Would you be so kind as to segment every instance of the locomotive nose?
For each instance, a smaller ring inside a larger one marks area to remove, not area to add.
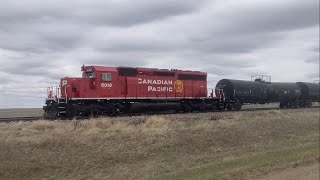
[[[71,98],[78,97],[79,95],[79,84],[76,78],[62,78],[61,81],[60,85],[61,87],[61,93],[62,97],[67,98]]]

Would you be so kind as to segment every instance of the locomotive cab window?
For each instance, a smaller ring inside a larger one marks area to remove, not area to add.
[[[83,78],[96,78],[96,75],[94,71],[92,70],[94,69],[87,69],[83,74]]]
[[[102,81],[111,81],[112,80],[111,75],[111,73],[102,73]]]

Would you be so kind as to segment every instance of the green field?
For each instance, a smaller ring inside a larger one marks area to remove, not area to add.
[[[295,110],[272,110],[249,112],[200,113],[154,116],[123,117],[95,119],[84,121],[43,121],[0,124],[0,179],[139,179],[246,179],[262,176],[272,171],[307,165],[319,162],[319,109],[299,109]]]

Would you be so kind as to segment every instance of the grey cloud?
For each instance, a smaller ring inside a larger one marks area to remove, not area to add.
[[[76,48],[81,44],[81,40],[84,35],[80,29],[71,25],[56,22],[52,24],[31,24],[31,26],[26,23],[19,27],[11,29],[11,31],[0,30],[0,39],[3,39],[0,42],[0,48],[17,51],[26,52],[36,53],[41,54],[50,52],[61,51],[67,51],[71,49]]]
[[[135,2],[126,0],[118,1],[106,1],[94,2],[83,0],[76,3],[58,0],[46,2],[32,0],[28,0],[17,3],[8,0],[4,0],[1,4],[0,9],[0,48],[18,51],[31,51],[37,53],[45,53],[55,51],[65,51],[77,48],[84,43],[82,40],[91,36],[90,32],[94,27],[105,26],[109,26],[124,27],[137,25],[165,19],[183,14],[190,13],[197,10],[205,4],[205,1],[173,1],[175,0],[155,1],[140,0]]]
[[[184,20],[184,24],[178,23],[176,29],[170,32],[154,29],[158,36],[163,38],[157,38],[157,36],[139,36],[133,39],[131,33],[142,32],[146,27],[142,26],[141,29],[133,29],[133,31],[123,31],[124,38],[116,38],[110,37],[105,39],[101,38],[92,45],[104,51],[135,51],[164,52],[182,50],[200,51],[206,53],[246,53],[258,49],[270,47],[275,43],[287,37],[285,31],[291,31],[297,29],[317,26],[319,24],[318,17],[319,8],[318,7],[319,2],[303,1],[294,1],[286,3],[264,3],[260,5],[250,6],[241,6],[234,11],[226,13],[226,11],[209,11],[195,17],[187,16],[188,20]],[[186,35],[181,39],[181,34]],[[212,16],[212,20],[207,18]],[[197,24],[196,28],[193,24]],[[113,42],[109,44],[106,42]]]
[[[278,3],[267,1],[260,3],[257,2],[254,6],[246,6],[242,8],[240,6],[239,10],[234,11],[234,13],[222,15],[221,20],[222,27],[213,27],[216,31],[223,34],[228,33],[255,33],[259,32],[263,33],[268,32],[282,31],[286,30],[303,28],[306,27],[315,26],[319,24],[319,1],[307,1],[293,0],[291,1],[282,1]]]
[[[59,78],[66,76],[81,76],[80,68],[83,64],[88,65],[128,66],[198,70],[209,72],[209,86],[212,87],[221,78],[249,79],[252,74],[272,74],[275,79],[293,81],[297,78],[304,80],[315,78],[318,74],[316,66],[319,58],[319,2],[315,0],[308,1],[294,0],[286,0],[280,1],[270,0],[252,1],[248,0],[230,1],[219,0],[211,1],[184,1],[170,0],[158,1],[140,0],[136,1],[122,0],[110,1],[80,0],[76,3],[71,1],[57,0],[48,1],[26,0],[2,0],[0,8],[0,89],[0,108],[7,107],[15,107],[13,101],[22,100],[26,105],[41,107],[45,94],[45,87],[59,83]],[[295,73],[299,71],[309,73]]]
[[[98,1],[80,0],[76,3],[67,1],[58,0],[46,2],[32,0],[28,0],[18,3],[13,2],[9,0],[4,0],[0,9],[2,20],[7,19],[15,23],[21,21],[25,21],[29,22],[38,21],[43,22],[55,20],[55,21],[66,20],[66,19],[72,22],[94,24],[117,26],[130,26],[153,21],[164,19],[169,17],[192,12],[196,10],[203,5],[204,1],[194,1],[190,0],[182,1],[167,0],[161,1],[151,1],[145,0],[131,1],[127,0],[115,1]]]
[[[320,47],[319,46],[320,44],[319,44],[319,41],[320,41],[319,37],[318,37],[318,44],[315,47],[310,48],[310,49],[312,52],[315,52],[318,55],[320,54]],[[318,35],[319,36],[319,35]]]
[[[307,63],[318,64],[319,66],[320,61],[319,63],[320,59],[319,61],[319,56],[315,56],[311,58],[310,58],[304,61]]]
[[[244,34],[237,34],[237,36],[233,35],[233,36],[224,35],[226,36],[219,36],[207,37],[207,39],[193,43],[191,43],[191,47],[189,48],[195,47],[200,48],[198,49],[207,53],[213,52],[225,54],[228,53],[245,53],[256,50],[257,49],[268,47],[273,43],[281,39],[281,36],[277,34],[252,34],[248,35]]]
[[[117,3],[107,5],[103,7],[97,7],[97,10],[92,11],[85,11],[84,16],[81,14],[82,12],[79,13],[80,17],[83,17],[89,21],[94,22],[98,24],[110,25],[119,26],[129,26],[151,22],[157,20],[161,20],[169,17],[192,12],[200,7],[198,5],[202,5],[203,1],[193,1],[189,0],[185,1],[174,1],[170,0],[160,1],[151,1],[146,0],[142,1],[137,1],[133,3],[130,1],[125,1]],[[109,6],[113,7],[108,11],[104,10]]]
[[[320,72],[316,73],[308,73],[307,76],[310,80],[309,82],[313,81],[314,80],[320,80],[319,73]]]

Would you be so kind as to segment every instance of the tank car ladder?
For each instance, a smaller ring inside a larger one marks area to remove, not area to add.
[[[215,91],[217,97],[219,98],[219,101],[217,105],[217,108],[221,110],[224,109],[225,109],[225,97],[224,90],[222,89],[216,89],[216,93]]]

